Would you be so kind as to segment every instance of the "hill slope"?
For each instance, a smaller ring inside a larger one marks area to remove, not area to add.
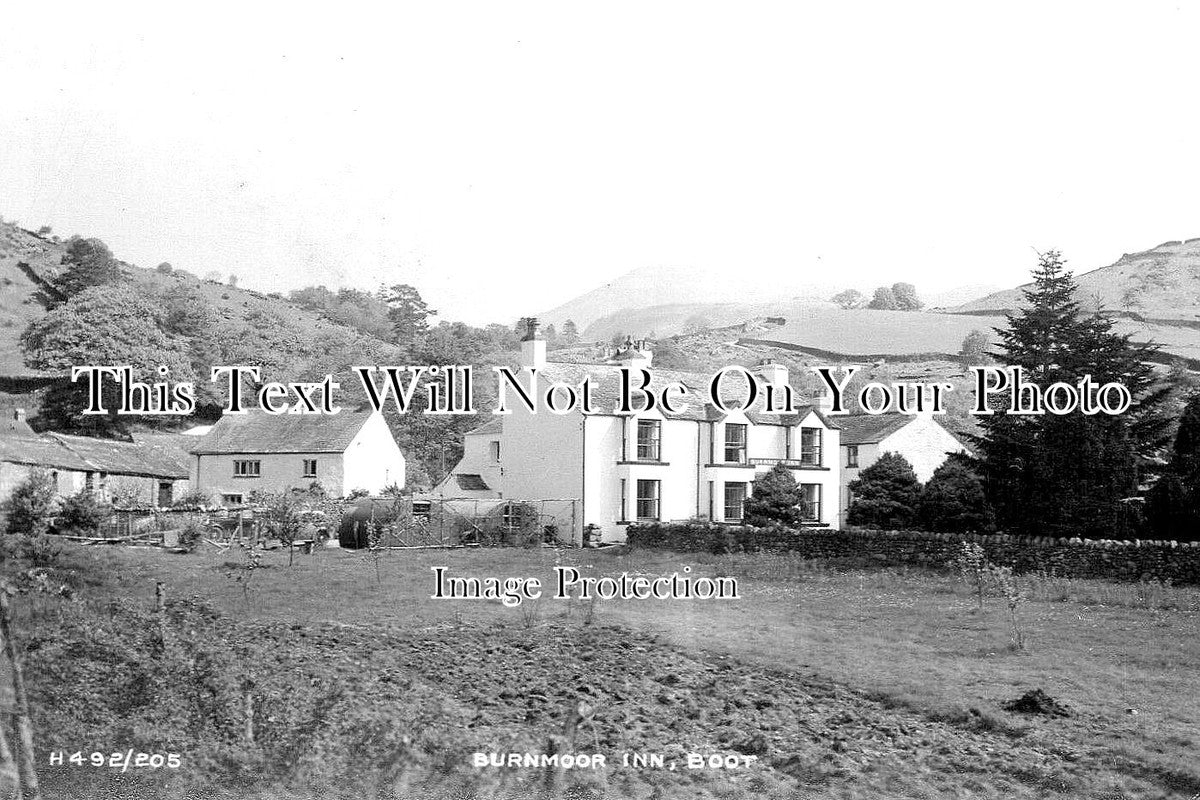
[[[689,267],[650,266],[631,271],[593,290],[538,315],[544,323],[559,325],[568,319],[573,320],[581,332],[598,319],[630,310],[664,305],[728,303],[731,298],[730,272]],[[736,299],[741,303],[785,300],[791,298],[828,298],[840,288],[831,283],[795,281],[782,283],[770,275],[757,275],[751,269],[736,274]]]
[[[1147,320],[1195,322],[1200,319],[1200,238],[1183,241],[1167,242],[1149,250],[1124,255],[1114,264],[1076,275],[1079,288],[1078,299],[1085,308],[1101,307],[1110,310],[1127,312]],[[1013,310],[1023,303],[1022,286],[990,295],[950,309],[951,313],[975,313]]]
[[[151,297],[178,285],[196,289],[230,331],[241,330],[236,342],[255,357],[250,363],[279,364],[286,358],[288,365],[327,369],[345,364],[327,363],[329,347],[387,358],[395,347],[351,328],[328,320],[279,297],[201,279],[183,271],[161,272],[122,263],[124,279]],[[38,235],[7,222],[0,222],[0,377],[37,375],[37,371],[25,366],[19,344],[19,337],[28,324],[46,313],[53,291],[51,283],[60,272],[67,242]],[[373,363],[391,363],[383,359]],[[296,375],[278,375],[295,379]]]

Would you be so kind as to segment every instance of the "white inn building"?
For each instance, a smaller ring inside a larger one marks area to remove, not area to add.
[[[623,542],[629,523],[702,519],[735,524],[741,520],[744,499],[753,493],[756,480],[778,463],[790,468],[805,496],[812,525],[838,529],[841,516],[840,497],[839,428],[815,407],[806,406],[784,415],[752,409],[724,413],[705,401],[711,376],[651,368],[653,391],[678,382],[690,391],[677,414],[657,409],[624,413],[617,410],[621,367],[650,367],[652,358],[644,344],[631,342],[606,365],[546,362],[545,347],[533,323],[522,344],[522,366],[536,368],[539,388],[558,381],[574,386],[591,377],[593,404],[590,414],[577,409],[560,416],[540,408],[535,414],[521,407],[467,434],[463,458],[437,490],[443,497],[495,495],[512,500],[575,500],[582,513],[576,514],[572,542],[581,543],[584,525],[597,525],[602,542]],[[787,368],[769,363],[753,369],[763,381],[776,387],[788,383]]]

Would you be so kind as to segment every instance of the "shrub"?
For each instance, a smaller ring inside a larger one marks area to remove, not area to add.
[[[185,494],[174,500],[171,507],[178,509],[207,508],[213,505],[212,497],[208,494],[198,490],[194,490]]]
[[[1152,538],[1167,540],[1186,540],[1193,538],[1196,525],[1200,523],[1188,493],[1177,474],[1169,473],[1162,476],[1147,493],[1145,511],[1146,521]]]
[[[908,529],[914,521],[920,486],[909,462],[899,454],[889,452],[883,454],[875,463],[863,470],[858,478],[850,483],[849,488],[853,496],[847,519],[850,524],[893,529]]]
[[[921,528],[932,531],[957,533],[987,531],[994,527],[994,518],[980,478],[963,463],[951,459],[938,468],[921,492],[918,503],[917,516]]]
[[[776,465],[765,475],[755,483],[753,495],[746,499],[744,506],[746,523],[755,526],[765,526],[775,524],[781,524],[791,526],[799,525],[805,517],[805,504],[798,485],[790,470],[782,465]]]
[[[58,515],[57,527],[63,530],[72,530],[84,532],[94,532],[98,530],[101,523],[111,514],[111,507],[98,501],[93,493],[84,488],[76,494],[69,497],[64,500]]]
[[[34,470],[13,492],[2,508],[5,518],[6,533],[18,533],[36,536],[43,534],[48,530],[51,516],[55,507],[56,486],[52,477],[44,470]]]

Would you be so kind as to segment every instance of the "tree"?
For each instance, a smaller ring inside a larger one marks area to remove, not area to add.
[[[66,297],[72,297],[90,288],[118,283],[122,275],[120,266],[107,246],[99,239],[74,237],[68,243],[67,250],[62,259],[66,269],[55,281],[55,287]]]
[[[920,486],[910,463],[900,454],[888,452],[860,473],[859,477],[850,483],[849,488],[852,498],[847,519],[851,525],[862,525],[888,529],[904,529],[910,527],[915,518]]]
[[[99,530],[101,523],[110,515],[111,507],[100,502],[94,493],[85,488],[63,500],[56,527],[62,530],[70,530],[90,533]]]
[[[1155,539],[1185,541],[1196,539],[1200,534],[1200,515],[1197,511],[1193,493],[1188,492],[1177,474],[1168,473],[1159,478],[1147,494],[1145,506],[1146,523],[1149,535]]]
[[[892,288],[886,287],[879,287],[875,289],[873,299],[868,303],[868,308],[875,310],[895,310],[899,308],[899,303]]]
[[[754,484],[754,493],[744,502],[744,519],[747,524],[755,526],[783,525],[788,526],[798,526],[805,517],[807,510],[801,491],[791,471],[781,464],[775,466]]]
[[[894,297],[895,297],[898,309],[904,311],[911,311],[920,310],[924,304],[918,297],[914,285],[909,283],[897,282],[891,288]]]
[[[155,267],[156,271],[162,274],[172,274],[174,271],[173,266],[169,262],[163,261]]]
[[[858,308],[862,306],[865,300],[864,294],[855,289],[847,289],[833,296],[830,300],[844,309],[849,309]]]
[[[396,342],[402,345],[409,345],[428,330],[428,318],[437,312],[428,307],[415,287],[405,284],[398,284],[380,290],[380,297],[389,308],[388,317],[392,324],[392,331]]]
[[[19,533],[35,536],[43,534],[48,530],[51,515],[54,511],[56,492],[55,482],[47,471],[38,469],[31,472],[13,491],[9,498],[0,506],[5,518],[6,533],[13,534]]]
[[[1178,424],[1170,459],[1170,470],[1180,477],[1189,491],[1195,492],[1200,491],[1200,392],[1190,398],[1184,408]]]
[[[577,344],[580,340],[580,335],[576,324],[573,320],[569,319],[563,323],[561,335],[561,339],[564,345],[569,347]]]
[[[238,284],[238,277],[235,273],[230,273],[228,277],[227,282],[230,287],[236,288]]]
[[[1040,535],[1110,537],[1128,517],[1123,501],[1135,495],[1142,466],[1162,450],[1166,440],[1166,420],[1162,405],[1170,390],[1157,386],[1148,362],[1153,350],[1113,331],[1111,319],[1101,314],[1082,315],[1074,298],[1076,284],[1058,252],[1051,251],[1041,256],[1032,287],[1025,290],[1025,308],[1008,318],[1008,328],[999,329],[1003,362],[1023,368],[1026,381],[1044,389],[1059,381],[1073,384],[1088,374],[1096,384],[1123,383],[1135,399],[1134,407],[1124,415],[1012,415],[997,407],[996,413],[980,418],[981,434],[975,438],[986,490],[1000,526],[1014,532]]]
[[[958,354],[964,366],[985,365],[989,360],[988,351],[990,344],[990,339],[984,331],[975,328],[964,339]]]
[[[159,380],[158,366],[167,366],[173,381],[194,381],[195,375],[187,351],[187,341],[165,334],[156,320],[163,309],[143,292],[117,286],[102,286],[86,289],[31,323],[22,334],[20,343],[28,366],[49,372],[70,374],[71,367],[89,365],[129,365],[138,380]],[[111,379],[104,380],[104,397],[108,415],[83,415],[90,391],[89,381],[85,376],[76,383],[67,380],[48,388],[38,418],[55,428],[104,433],[122,429],[128,417],[117,417],[117,384]]]
[[[959,459],[951,458],[937,468],[921,492],[918,503],[917,516],[919,525],[923,530],[957,533],[990,531],[994,526],[994,517],[990,506],[987,501],[981,478]]]

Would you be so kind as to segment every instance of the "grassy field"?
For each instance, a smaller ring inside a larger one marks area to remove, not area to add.
[[[391,551],[379,557],[333,549],[295,558],[274,550],[250,573],[239,550],[173,555],[157,551],[71,548],[56,568],[79,588],[76,601],[33,600],[22,620],[41,743],[70,749],[90,732],[119,739],[106,747],[180,747],[186,767],[172,776],[124,777],[161,796],[348,796],[535,796],[545,785],[541,771],[473,769],[470,752],[545,750],[547,738],[561,729],[568,705],[584,700],[596,713],[579,731],[578,750],[603,753],[654,752],[682,760],[688,752],[751,754],[758,760],[747,770],[658,770],[617,766],[568,773],[564,780],[580,797],[1193,797],[1200,789],[1195,753],[1200,737],[1200,592],[1194,589],[1041,578],[1025,580],[1032,597],[1018,610],[1028,646],[1011,648],[1008,608],[993,597],[979,610],[971,592],[953,576],[914,571],[837,569],[785,556],[678,556],[664,553],[539,550]],[[551,587],[554,566],[573,565],[586,575],[690,573],[738,578],[740,600],[584,601],[545,598],[508,609],[496,600],[433,600],[433,565],[460,576],[538,577]],[[155,581],[164,581],[173,600],[169,628],[187,654],[161,677],[149,657]],[[45,777],[65,797],[118,788],[118,776],[61,767]],[[1001,705],[1036,687],[1069,706],[1071,717],[1049,717],[1006,712]],[[107,719],[125,706],[118,688],[141,669],[153,703],[124,710],[126,723]],[[239,742],[239,697],[258,708],[258,738]],[[193,691],[199,661],[217,672],[202,700],[177,695]],[[153,709],[177,702],[193,727],[176,727]]]

